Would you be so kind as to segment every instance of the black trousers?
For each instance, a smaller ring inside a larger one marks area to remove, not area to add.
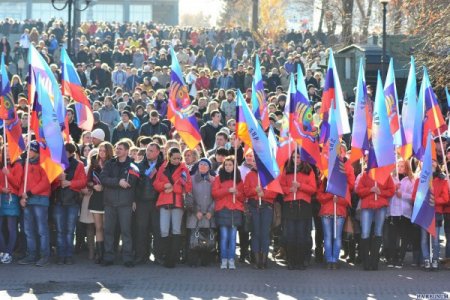
[[[411,226],[410,219],[400,216],[396,216],[392,217],[387,217],[387,224],[388,228],[386,242],[387,240],[387,247],[388,251],[387,255],[389,260],[395,262],[400,262],[404,259],[406,252],[408,241],[408,232]]]
[[[136,202],[135,221],[135,242],[136,260],[148,260],[152,248],[155,258],[160,258],[160,253],[159,249],[160,241],[160,224],[159,211],[156,207],[154,202],[148,201],[144,201],[140,202]]]
[[[104,261],[114,261],[115,253],[115,249],[114,245],[116,224],[119,224],[122,241],[122,254],[124,262],[132,262],[133,260],[132,228],[131,224],[132,220],[132,206],[121,206],[117,207],[111,206],[105,206],[105,213],[104,236],[104,246],[105,250]]]

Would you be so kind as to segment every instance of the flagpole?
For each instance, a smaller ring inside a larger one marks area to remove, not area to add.
[[[3,138],[4,156],[4,167],[7,168],[7,150],[6,143],[7,145],[6,134],[6,120],[4,120],[3,129]],[[8,189],[9,187],[7,176],[6,174],[4,175],[5,179],[5,188]],[[9,203],[11,200],[11,195],[12,194],[8,193],[9,197]]]
[[[429,250],[430,254],[430,261],[431,263],[433,258],[432,251],[432,236],[429,232],[429,244],[430,252]]]
[[[236,186],[237,170],[237,147],[234,147],[234,169],[233,182],[233,186],[234,190],[236,190]],[[233,204],[236,203],[236,193],[233,193]]]
[[[201,140],[201,145],[204,157],[207,158],[207,154],[204,144],[203,140]]]
[[[440,145],[443,157],[443,162],[446,174],[448,185],[450,185],[449,177],[449,173],[448,171],[446,155],[444,151],[442,139],[441,134],[440,128],[437,128],[439,137]]]
[[[336,200],[337,202],[337,196],[335,195],[333,196],[334,212],[334,239],[336,239],[337,233],[337,205]]]
[[[378,195],[379,194],[375,193],[375,201],[379,200],[378,199]],[[377,187],[377,182],[375,179],[375,187]]]
[[[27,123],[28,123],[27,134],[27,146],[26,153],[25,168],[24,185],[24,189],[23,193],[25,194],[26,193],[28,177],[29,161],[30,148],[31,136],[31,117],[32,107],[33,106],[29,105],[29,115]],[[31,75],[29,76],[33,76],[35,75]]]
[[[258,186],[261,188],[260,176],[258,172],[257,171],[258,177]],[[262,202],[262,200],[260,196],[258,194],[259,202],[259,206],[261,206]]]
[[[398,166],[398,151],[399,147],[395,146],[394,145],[395,151],[394,149],[395,153],[395,163],[396,177],[397,181],[399,181]]]
[[[295,143],[295,147],[294,160],[294,182],[297,182],[297,165],[298,145],[299,144]],[[297,190],[297,186],[296,189],[294,193],[294,200],[293,198],[294,202],[296,200]]]

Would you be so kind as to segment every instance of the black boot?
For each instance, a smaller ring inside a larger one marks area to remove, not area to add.
[[[287,264],[288,270],[294,270],[296,261],[295,261],[297,249],[295,246],[291,245],[288,244],[286,248],[287,252],[286,254],[287,258]]]
[[[263,269],[267,269],[268,265],[268,254],[266,253],[261,253],[261,268]]]
[[[375,236],[372,241],[371,248],[370,253],[371,251],[371,256],[370,254],[371,260],[371,269],[374,270],[378,270],[378,266],[380,255],[380,250],[382,242],[382,237],[379,237]]]
[[[360,254],[359,254],[362,261],[364,271],[365,269],[366,271],[371,269],[370,258],[369,252],[370,246],[370,239],[368,238],[366,239],[361,239],[360,242]]]
[[[256,269],[260,269],[261,267],[261,257],[259,252],[253,252],[254,258],[253,268]]]
[[[96,254],[95,263],[97,264],[101,264],[103,262],[104,250],[104,242],[102,241],[98,242],[96,242]]]
[[[318,263],[322,263],[323,261],[324,256],[323,253],[323,248],[319,246],[315,248],[315,262]]]
[[[167,255],[169,259],[165,261],[165,266],[169,268],[174,268],[179,261],[180,257],[181,237],[181,235],[173,235],[171,238],[170,248],[169,246],[168,251],[168,255]]]
[[[173,265],[171,262],[170,250],[171,238],[169,237],[162,237],[160,240],[160,247],[163,264],[165,267],[169,267]]]
[[[297,269],[301,270],[305,270],[305,247],[302,245],[296,248],[298,249],[297,251],[296,268]]]

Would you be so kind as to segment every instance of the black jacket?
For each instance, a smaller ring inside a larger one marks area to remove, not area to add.
[[[217,131],[218,133],[223,126],[224,125],[219,124],[219,125],[220,126],[216,127],[213,126],[211,121],[208,121],[207,123],[200,128],[200,133],[206,149],[207,150],[213,149],[215,144],[215,138]]]
[[[155,125],[149,122],[146,122],[141,126],[139,134],[141,136],[147,136],[151,137],[154,135],[164,135],[164,136],[168,137],[169,133],[169,128],[164,124],[160,122]]]
[[[142,202],[149,201],[156,203],[159,193],[154,189],[153,184],[154,180],[156,177],[157,172],[159,168],[163,162],[162,157],[158,157],[157,162],[156,160],[156,165],[151,168],[148,160],[146,159],[143,160],[137,165],[139,169],[140,177],[137,190],[137,201]]]
[[[92,131],[93,130],[98,129],[96,128],[102,129],[105,134],[105,136],[104,140],[110,142],[111,140],[111,134],[109,128],[107,124],[101,121],[98,122],[93,125]]]
[[[107,161],[100,175],[100,179],[101,183],[104,187],[104,202],[105,206],[112,206],[116,207],[123,206],[131,206],[135,198],[135,192],[138,181],[138,177],[131,171],[131,166],[132,162],[131,158],[127,157],[126,161],[122,163],[115,158]],[[131,186],[130,188],[124,189],[120,187],[119,183],[121,179],[127,180]]]

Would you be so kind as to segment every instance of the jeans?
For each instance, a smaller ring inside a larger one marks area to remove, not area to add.
[[[131,228],[132,208],[131,206],[121,206],[117,207],[107,205],[109,206],[105,206],[105,214],[104,237],[104,246],[105,250],[104,261],[114,261],[115,239],[117,221],[120,226],[120,233],[122,241],[122,254],[124,262],[133,262],[132,232]]]
[[[64,205],[58,204],[53,207],[53,216],[56,227],[57,233],[57,257],[69,257],[73,256],[74,244],[74,235],[77,222],[79,214],[80,208],[78,204],[72,205]]]
[[[251,247],[253,252],[256,253],[263,252],[263,254],[268,254],[269,250],[270,240],[270,230],[273,218],[273,208],[270,206],[265,206],[260,208],[249,206],[252,217],[253,228],[251,240]]]
[[[181,233],[181,226],[183,214],[184,213],[183,209],[179,208],[168,209],[161,207],[160,210],[160,223],[161,237],[168,237],[171,225],[172,225],[172,234],[175,235],[180,235]]]
[[[375,221],[374,235],[377,237],[382,237],[383,229],[384,222],[386,217],[387,207],[383,207],[378,209],[361,209],[361,231],[362,229],[361,238],[366,239],[370,237],[372,222]]]
[[[37,246],[39,242],[40,248],[40,257],[44,258],[48,258],[50,255],[49,237],[48,216],[48,206],[38,205],[27,205],[24,210],[24,229],[26,237],[27,245],[27,255],[35,259],[37,258]]]
[[[423,260],[430,259],[430,235],[425,229],[421,228],[421,244],[422,256]],[[440,250],[439,238],[440,232],[441,227],[436,227],[436,235],[435,237],[431,236],[432,246],[432,260],[439,260]]]
[[[444,213],[444,230],[446,239],[445,252],[445,256],[446,258],[450,258],[450,213],[446,213],[445,215]]]
[[[336,216],[336,236],[334,239],[334,217],[330,217],[326,216],[321,218],[322,220],[322,225],[324,237],[325,256],[327,263],[335,263],[338,261],[341,248],[342,244],[342,232],[345,220],[345,218],[340,216]]]
[[[293,219],[291,220],[286,220],[286,233],[287,243],[293,246],[301,246],[306,247],[308,243],[311,236],[311,219],[305,219],[301,220],[297,219]]]
[[[220,229],[220,250],[221,258],[224,259],[234,259],[235,257],[236,245],[236,241],[237,227],[233,226],[221,226]]]
[[[14,248],[17,238],[17,217],[15,216],[0,216],[0,252],[11,254],[13,253]],[[3,224],[5,219],[7,220],[8,236],[8,241],[6,244],[5,239],[5,238],[3,234]]]

